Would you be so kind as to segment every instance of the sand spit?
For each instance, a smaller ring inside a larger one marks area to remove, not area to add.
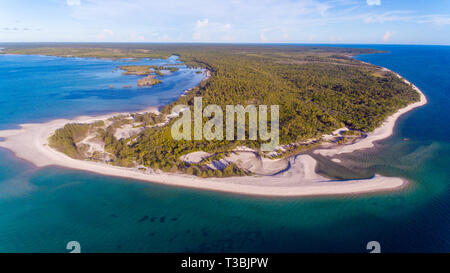
[[[305,196],[355,194],[379,191],[395,190],[403,187],[407,182],[400,178],[378,176],[368,179],[341,181],[333,181],[315,173],[316,160],[308,155],[299,155],[289,159],[289,167],[286,171],[273,175],[258,175],[241,177],[219,178],[201,178],[184,174],[177,174],[148,171],[143,171],[136,168],[126,168],[109,165],[105,163],[72,159],[64,154],[52,149],[48,145],[48,137],[57,129],[70,122],[92,122],[104,118],[112,117],[109,115],[101,117],[82,117],[72,120],[60,119],[41,124],[25,124],[18,129],[0,131],[0,137],[5,140],[0,142],[0,146],[12,150],[17,157],[24,159],[39,167],[55,165],[112,176],[128,178],[158,183],[170,186],[179,186],[197,189],[225,192],[249,195],[276,196]]]

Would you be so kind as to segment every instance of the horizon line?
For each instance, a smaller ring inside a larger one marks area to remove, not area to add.
[[[0,44],[201,44],[205,45],[209,44],[214,45],[365,45],[390,46],[394,45],[417,46],[450,46],[450,44],[438,44],[404,43],[344,43],[340,42],[338,43],[318,42],[314,43],[308,42],[194,42],[190,41],[186,42],[130,42],[94,42],[90,41],[80,42],[48,42],[40,41],[38,42],[0,42]]]

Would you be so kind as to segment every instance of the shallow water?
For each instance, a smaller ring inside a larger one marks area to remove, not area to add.
[[[450,252],[450,188],[449,159],[450,146],[449,129],[450,51],[449,47],[429,46],[366,46],[389,50],[389,54],[364,55],[357,58],[395,70],[422,89],[429,101],[427,105],[411,112],[400,118],[393,137],[379,143],[375,149],[342,156],[341,167],[326,159],[317,157],[320,162],[320,170],[331,176],[346,178],[353,176],[367,177],[375,173],[404,177],[411,181],[408,189],[401,192],[345,197],[303,198],[267,198],[242,196],[162,186],[149,183],[109,177],[55,167],[38,169],[16,158],[7,150],[0,150],[0,252],[66,252],[65,246],[68,241],[79,241],[83,252],[177,252],[181,251],[210,252],[232,251],[239,252],[339,252],[343,251],[364,252],[368,241],[380,241],[382,252],[412,251],[417,252]],[[110,61],[86,59],[65,59],[53,57],[19,56],[21,61],[9,60],[9,65],[18,71],[9,77],[4,59],[14,56],[0,56],[0,89],[2,93],[0,127],[9,128],[23,122],[30,122],[102,112],[136,110],[171,100],[180,94],[181,90],[195,85],[199,80],[193,71],[179,71],[181,75],[170,84],[146,90],[109,90],[108,86],[112,81],[119,85],[135,82],[134,76],[109,75],[116,64]],[[29,82],[18,87],[11,79],[19,76]],[[66,63],[52,68],[46,67],[54,61]],[[76,76],[69,85],[68,79],[74,72]]]
[[[165,60],[138,60],[134,61],[118,60],[110,60],[91,58],[66,58],[47,56],[0,55],[0,129],[12,127],[20,123],[50,120],[56,117],[72,117],[80,115],[95,115],[104,113],[141,110],[153,105],[163,105],[176,99],[183,91],[196,85],[203,79],[204,75],[196,73],[196,69],[189,69],[185,66],[177,66],[181,69],[164,77],[163,83],[147,88],[137,88],[137,80],[143,76],[129,75],[123,76],[122,71],[117,69],[118,66],[131,64],[158,65],[180,63],[175,56]],[[126,85],[131,85],[133,88],[122,88]]]

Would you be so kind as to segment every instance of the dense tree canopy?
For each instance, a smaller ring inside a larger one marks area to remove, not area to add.
[[[177,100],[162,109],[162,114],[169,114],[175,104],[193,105],[193,98],[200,95],[203,99],[203,104],[217,104],[225,109],[225,105],[280,105],[280,144],[294,143],[321,136],[343,126],[359,132],[369,132],[379,126],[389,115],[411,103],[419,100],[419,93],[393,73],[372,65],[351,58],[352,55],[364,53],[377,53],[373,50],[325,47],[233,45],[130,45],[125,49],[123,44],[103,51],[100,46],[90,49],[82,45],[74,49],[64,47],[46,48],[23,48],[9,49],[9,53],[35,53],[66,56],[73,55],[90,56],[92,50],[103,57],[155,57],[164,58],[176,53],[188,66],[205,68],[211,73],[211,77]],[[192,168],[179,160],[179,156],[197,150],[211,151],[218,154],[225,153],[240,144],[258,148],[260,141],[176,141],[172,139],[170,132],[172,121],[162,127],[149,127],[132,140],[109,141],[108,148],[115,155],[118,161],[133,162],[165,170],[181,170],[193,172]],[[140,117],[140,119],[155,120],[155,117]],[[199,168],[199,172],[208,170]]]

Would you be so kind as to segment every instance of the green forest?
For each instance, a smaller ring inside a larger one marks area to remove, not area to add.
[[[350,57],[357,54],[380,53],[374,50],[326,47],[276,45],[169,45],[136,45],[125,48],[120,44],[114,48],[102,49],[100,45],[94,48],[88,48],[84,45],[74,48],[61,47],[45,48],[8,48],[7,53],[33,54],[37,53],[42,54],[64,56],[90,56],[96,52],[98,57],[110,58],[127,57],[142,57],[165,58],[175,54],[188,66],[204,68],[211,73],[211,77],[185,95],[161,109],[161,115],[169,114],[175,104],[193,105],[193,97],[202,96],[203,105],[216,104],[222,106],[224,110],[226,105],[279,105],[280,113],[280,144],[289,144],[317,138],[338,128],[345,126],[354,131],[364,133],[374,130],[391,114],[420,98],[418,92],[391,72],[385,71],[379,67],[361,62]],[[244,145],[257,149],[260,145],[259,141],[174,141],[171,136],[171,127],[174,120],[161,127],[148,127],[132,139],[112,140],[108,138],[108,150],[115,156],[114,160],[116,164],[123,165],[138,164],[166,171],[180,171],[203,176],[223,176],[224,172],[214,172],[203,166],[190,165],[178,159],[181,155],[200,150],[213,153],[219,158],[238,146]],[[58,149],[64,148],[70,156],[79,157],[79,152],[71,148],[70,141],[75,141],[85,129],[81,126],[78,134],[73,134],[73,127],[65,128],[68,138],[59,130],[53,137],[53,146]],[[227,174],[243,175],[247,174],[234,167],[227,169]],[[308,145],[297,147],[285,156],[312,147]],[[128,72],[135,72],[140,69],[127,68]],[[153,120],[157,117],[141,117],[141,119]]]

